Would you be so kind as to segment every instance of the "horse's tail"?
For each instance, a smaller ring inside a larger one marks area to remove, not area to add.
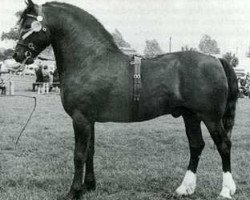
[[[236,104],[238,96],[238,87],[237,78],[233,68],[226,60],[219,58],[221,59],[219,59],[223,67],[227,78],[228,84],[228,96],[227,100],[226,109],[222,119],[225,131],[231,135],[231,131],[234,125],[235,118]]]

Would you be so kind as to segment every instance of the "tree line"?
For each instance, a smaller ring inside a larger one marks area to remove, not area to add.
[[[212,39],[210,35],[204,34],[206,35],[203,35],[199,43],[198,47],[199,51],[204,53],[212,55],[221,53],[220,52],[220,48],[219,48],[216,40]],[[143,53],[144,53],[144,57],[149,58],[151,58],[165,53],[161,48],[157,40],[155,39],[151,39],[153,40],[146,40],[145,43],[145,47]],[[116,29],[114,33],[112,35],[116,44],[120,47],[131,48],[131,45],[127,42],[124,39],[121,33]],[[239,60],[236,56],[236,55],[231,52],[228,52],[223,55],[223,58],[227,60],[233,67],[235,67],[239,64]],[[190,47],[187,45],[181,47],[181,51],[198,51],[197,48]],[[250,54],[249,52],[249,56],[250,58]]]

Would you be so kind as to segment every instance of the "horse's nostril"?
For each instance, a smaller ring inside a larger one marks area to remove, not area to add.
[[[22,58],[20,57],[20,53],[16,52],[14,52],[12,57],[16,60],[14,61],[20,62]]]

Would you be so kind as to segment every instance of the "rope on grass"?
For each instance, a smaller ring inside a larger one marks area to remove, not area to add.
[[[32,117],[34,112],[35,112],[37,105],[37,101],[36,97],[32,96],[20,95],[10,95],[6,96],[1,96],[2,98],[11,97],[20,97],[29,98],[34,100],[34,105],[32,110],[25,124],[22,128],[17,139],[15,143],[15,150],[16,148],[16,147],[22,135],[26,128]]]
[[[15,149],[23,133],[32,117],[32,116],[36,109],[37,105],[37,101],[36,97],[32,96],[31,98],[31,96],[21,95],[12,95],[15,96],[29,98],[33,99],[34,101],[34,105],[32,110],[25,124],[21,130],[19,135],[17,139],[15,145]]]

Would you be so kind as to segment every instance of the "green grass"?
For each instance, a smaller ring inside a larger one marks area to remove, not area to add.
[[[20,77],[14,77],[16,88],[16,94],[36,95],[38,103],[37,108],[18,145],[15,150],[15,141],[20,131],[33,107],[32,99],[17,97],[0,98],[0,200],[51,200],[67,193],[71,183],[73,174],[73,155],[74,141],[71,120],[63,110],[59,95],[55,93],[47,95],[37,95],[31,91],[31,84],[34,78]],[[115,123],[96,123],[96,144],[95,167],[97,182],[97,190],[86,195],[81,199],[96,200],[159,200],[172,199],[169,197],[180,184],[185,173],[189,158],[188,142],[185,133],[183,122],[181,118],[175,119],[169,116],[164,116],[147,122],[127,124]],[[233,133],[232,165],[233,173],[238,189],[234,198],[238,200],[250,200],[250,99],[238,99],[236,123]],[[197,188],[195,194],[189,197],[179,199],[209,200],[216,199],[221,189],[222,179],[221,163],[218,152],[214,150],[212,141],[205,127],[203,125],[203,134],[206,144],[199,166]]]

